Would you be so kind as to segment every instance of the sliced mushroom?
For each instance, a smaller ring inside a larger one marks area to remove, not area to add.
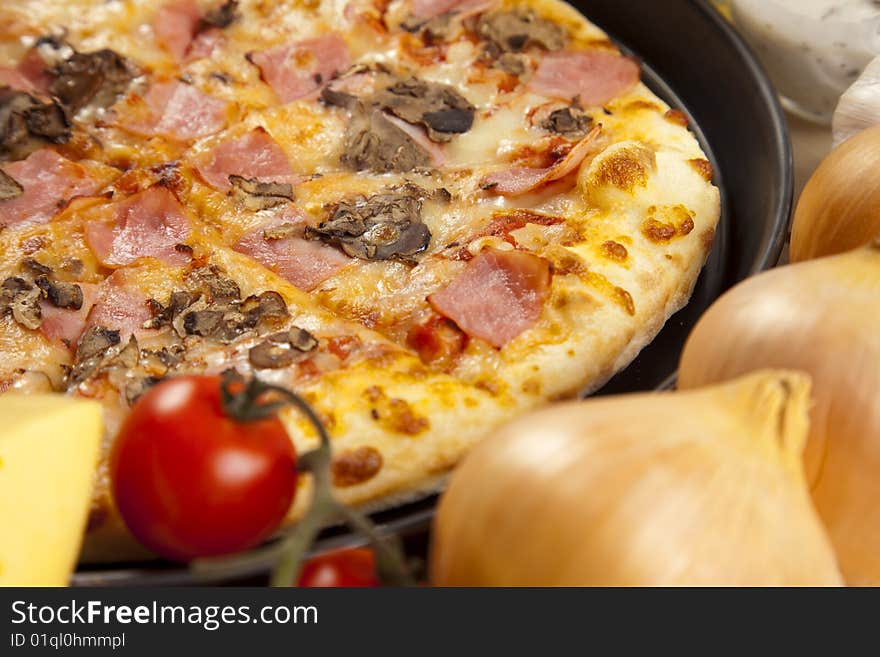
[[[183,316],[183,324],[185,331],[188,335],[196,335],[216,340],[222,342],[231,342],[248,330],[241,315],[235,311],[206,309],[188,312]]]
[[[266,331],[274,329],[289,317],[289,311],[283,297],[276,292],[268,291],[242,300],[239,286],[218,267],[211,265],[196,268],[189,272],[186,279],[189,290],[174,291],[166,305],[155,299],[148,300],[153,316],[143,326],[148,329],[157,329],[170,325],[180,338],[195,335],[229,343],[250,330]]]
[[[400,128],[392,123],[380,109],[367,109],[360,101],[355,108],[345,136],[341,161],[347,167],[356,171],[394,172],[405,173],[431,164],[431,155]]]
[[[238,0],[227,0],[221,4],[211,9],[200,19],[198,30],[200,32],[212,28],[224,29],[230,25],[238,19]]]
[[[227,311],[223,310],[204,309],[187,312],[183,317],[183,326],[186,334],[209,338],[224,342],[232,341],[246,330],[241,324],[226,320]]]
[[[20,295],[10,304],[10,307],[13,318],[17,323],[31,330],[39,329],[42,322],[42,313],[39,304],[40,294],[39,290],[35,289]]]
[[[428,82],[412,77],[405,80],[397,81],[376,93],[373,98],[373,102],[409,123],[424,125],[428,131],[429,138],[436,142],[448,142],[457,134],[468,132],[472,127],[476,108],[451,86],[433,82]]]
[[[58,308],[76,310],[80,310],[83,303],[83,294],[81,286],[73,283],[52,280],[47,274],[42,274],[35,279],[35,283],[43,292],[51,303]]]
[[[207,295],[209,303],[225,303],[236,302],[241,299],[241,293],[239,285],[233,280],[225,275],[219,267],[213,266],[205,266],[193,270],[187,276],[187,281],[191,288]],[[196,300],[193,299],[190,304]]]
[[[48,276],[53,276],[53,270],[49,267],[32,258],[26,258],[21,262],[21,267],[24,271],[33,276],[39,276],[43,275]]]
[[[387,260],[393,258],[408,260],[414,255],[426,249],[430,242],[431,234],[427,227],[422,223],[402,224],[381,223],[373,226],[358,240],[343,248],[348,254],[362,259],[373,260]]]
[[[305,236],[337,246],[350,256],[368,260],[387,260],[393,258],[409,261],[416,254],[426,249],[430,242],[431,233],[421,220],[422,200],[413,188],[405,187],[388,193],[375,195],[369,198],[361,197],[339,203],[328,220],[324,221],[316,228],[308,228]]]
[[[5,279],[0,287],[0,299],[10,302],[18,294],[33,289],[33,287],[26,279],[15,276]]]
[[[185,349],[182,344],[174,344],[169,346],[158,349],[142,349],[140,354],[141,364],[144,369],[152,375],[157,376],[164,376],[171,369],[180,364],[183,360]]]
[[[45,102],[27,93],[13,90],[7,87],[0,87],[0,161],[20,160],[49,143],[59,144],[67,142],[71,136],[71,128],[69,119],[63,107],[53,99]]]
[[[292,183],[264,182],[254,178],[246,178],[234,174],[229,176],[229,181],[232,186],[230,193],[235,199],[243,204],[248,210],[255,211],[270,209],[295,200]]]
[[[289,317],[289,311],[282,297],[276,292],[269,291],[249,297],[239,304],[234,304],[224,307],[210,306],[202,298],[173,321],[176,328],[179,322],[183,333],[187,335],[195,335],[229,343],[253,328],[262,331],[274,329]]]
[[[329,106],[338,107],[349,110],[355,109],[359,101],[357,96],[336,88],[332,84],[328,84],[322,89],[320,98],[322,102]]]
[[[576,106],[561,108],[554,111],[542,122],[541,127],[549,132],[561,135],[571,140],[579,140],[584,138],[589,132],[593,123],[593,119]]]
[[[240,311],[247,319],[247,324],[252,327],[256,327],[265,330],[280,325],[290,317],[290,313],[286,303],[279,293],[272,291],[267,291],[257,295],[253,295],[249,297],[241,304]]]
[[[286,367],[304,358],[309,353],[316,349],[318,345],[318,340],[306,330],[294,327],[289,330],[272,335],[249,350],[249,360],[256,369],[276,369]]]
[[[495,67],[507,73],[518,77],[524,75],[528,69],[528,57],[517,53],[506,52],[501,54],[494,63]]]
[[[539,17],[531,9],[519,9],[515,10],[491,12],[482,16],[477,25],[477,33],[502,52],[520,52],[531,46],[536,46],[549,50],[559,50],[565,45],[566,37],[565,31],[559,24]]]
[[[162,377],[150,376],[144,376],[136,379],[127,383],[124,392],[127,403],[131,406],[146,392],[164,379]]]
[[[75,387],[84,381],[97,371],[98,371],[109,351],[120,344],[120,333],[116,330],[112,330],[99,326],[92,326],[82,335],[78,343],[73,367],[68,377],[68,383],[70,387]]]
[[[139,364],[140,356],[140,351],[137,339],[132,335],[124,348],[114,357],[113,362],[129,369],[135,368]]]
[[[24,191],[23,187],[17,181],[0,169],[0,201],[12,199],[21,195]]]
[[[101,356],[105,355],[108,349],[121,343],[119,330],[112,330],[99,326],[91,326],[83,335],[80,339],[77,345],[76,356],[76,361],[82,361],[97,356]]]
[[[39,302],[42,296],[41,290],[26,280],[20,277],[10,277],[5,280],[0,288],[0,314],[11,313],[14,321],[28,329],[35,330],[41,326],[42,314]]]
[[[285,336],[284,339],[294,348],[302,352],[310,352],[317,348],[319,343],[316,337],[306,330],[298,327],[294,327],[284,334],[277,334]]]
[[[288,345],[272,342],[267,340],[259,343],[250,349],[248,353],[248,357],[252,366],[257,369],[277,369],[287,367],[303,357],[302,352],[294,349]]]
[[[427,43],[441,42],[448,40],[454,36],[458,30],[455,29],[454,16],[451,12],[447,12],[426,20],[415,16],[411,16],[402,22],[400,26],[402,30],[415,34],[421,34]]]
[[[124,58],[110,49],[103,49],[95,52],[85,53],[75,52],[68,58],[58,63],[50,70],[54,78],[48,90],[74,112],[88,105],[93,107],[104,108],[113,105],[120,96],[124,94],[138,73],[135,67]]]
[[[155,299],[149,299],[147,303],[153,315],[151,319],[146,321],[143,325],[143,329],[159,329],[174,324],[175,319],[179,316],[181,312],[192,305],[201,296],[197,293],[186,291],[173,291],[167,306]],[[177,331],[180,336],[185,335],[181,327]]]
[[[52,101],[44,104],[40,103],[30,108],[23,113],[29,133],[33,136],[41,138],[50,143],[57,144],[64,144],[70,139],[71,131],[71,125],[66,112],[58,103]]]

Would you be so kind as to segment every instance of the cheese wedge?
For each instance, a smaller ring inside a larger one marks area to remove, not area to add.
[[[7,394],[0,397],[0,586],[62,586],[67,584],[77,561],[89,506],[102,429],[101,408],[98,403],[55,395],[22,396]]]

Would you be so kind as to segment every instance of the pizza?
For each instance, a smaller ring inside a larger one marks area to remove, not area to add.
[[[711,167],[680,110],[672,109],[641,83],[639,65],[568,4],[554,0],[173,0],[165,4],[148,0],[5,0],[0,15],[0,393],[60,392],[101,401],[107,430],[82,557],[88,560],[117,560],[139,554],[109,494],[106,455],[121,422],[143,391],[169,376],[234,370],[294,389],[311,402],[333,437],[335,491],[344,502],[374,511],[438,489],[449,471],[476,441],[510,418],[543,403],[596,389],[633,359],[689,297],[712,244],[721,209]],[[318,441],[305,421],[292,413],[284,417],[299,451]],[[289,519],[301,516],[309,495],[297,494]]]

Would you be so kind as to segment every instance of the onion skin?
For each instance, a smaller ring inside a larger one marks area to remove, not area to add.
[[[684,390],[726,380],[763,367],[782,367],[803,370],[813,377],[815,402],[811,411],[811,432],[805,455],[805,468],[815,504],[833,542],[847,584],[880,586],[880,249],[869,247],[850,253],[773,270],[740,284],[717,301],[698,323],[682,354],[678,385]]]
[[[811,503],[803,477],[801,453],[806,438],[809,379],[803,374],[771,372],[754,375],[734,383],[695,392],[634,395],[558,405],[519,419],[476,447],[454,473],[435,520],[431,558],[432,581],[439,586],[839,585],[841,581],[831,546]]]
[[[842,253],[867,245],[880,235],[880,183],[876,177],[880,167],[880,125],[862,132],[845,142],[828,156],[811,177],[803,191],[794,216],[791,243],[791,261],[798,262]]]

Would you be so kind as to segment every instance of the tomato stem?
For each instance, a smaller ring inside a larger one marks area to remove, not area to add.
[[[276,414],[285,406],[292,405],[305,416],[316,431],[320,440],[319,447],[300,456],[298,470],[311,474],[314,492],[309,510],[303,518],[275,544],[240,555],[215,559],[199,559],[191,565],[195,573],[203,575],[231,572],[236,569],[249,570],[271,561],[276,563],[270,582],[272,586],[290,586],[297,580],[303,564],[314,541],[323,528],[340,521],[365,537],[375,552],[378,575],[383,582],[395,585],[413,585],[399,541],[382,535],[367,516],[339,502],[333,494],[331,470],[332,460],[332,449],[329,435],[317,414],[308,402],[288,389],[261,381],[255,377],[247,382],[235,370],[224,374],[221,390],[224,411],[231,417],[244,422],[261,420]]]

